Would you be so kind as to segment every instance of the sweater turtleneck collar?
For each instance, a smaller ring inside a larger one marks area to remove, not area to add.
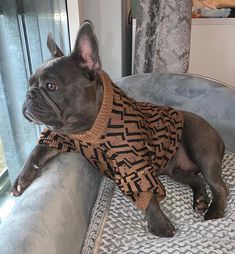
[[[86,142],[93,143],[98,143],[102,134],[103,134],[108,124],[108,122],[111,116],[113,100],[113,91],[112,82],[108,76],[104,71],[100,71],[100,77],[102,82],[103,88],[103,98],[99,113],[98,114],[95,121],[90,129],[80,134],[68,134],[69,138],[75,139]]]

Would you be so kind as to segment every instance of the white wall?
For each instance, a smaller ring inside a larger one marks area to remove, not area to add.
[[[78,1],[81,1],[79,0],[67,0],[68,19],[69,25],[70,35],[70,39],[71,49],[72,49],[75,43],[77,33],[80,26],[80,18],[79,9],[79,5]]]
[[[72,32],[71,39],[71,44],[74,45],[75,34],[75,30],[78,30],[79,26],[78,18],[81,22],[87,19],[91,20],[94,25],[95,30],[99,43],[100,53],[102,64],[103,69],[108,72],[111,78],[118,78],[122,76],[122,1],[120,0],[68,0],[68,9],[72,9],[69,13],[69,17],[70,31]],[[79,15],[77,12],[77,16],[72,13],[78,11],[76,9],[76,1],[77,1],[79,10]],[[70,15],[72,14],[72,18]],[[74,5],[75,7],[73,10]]]
[[[226,19],[193,19],[192,25],[191,38],[190,59],[189,72],[202,75],[222,81],[234,87],[235,87],[235,18],[228,18]]]

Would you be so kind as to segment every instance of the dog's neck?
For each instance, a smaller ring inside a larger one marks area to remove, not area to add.
[[[93,114],[91,118],[90,119],[90,123],[89,121],[88,126],[86,130],[86,131],[91,129],[94,124],[95,120],[96,120],[102,105],[104,94],[104,88],[101,77],[100,76],[96,76],[98,77],[93,81],[92,82],[89,88],[93,90],[92,92],[95,96],[94,102],[93,105],[93,109],[96,109]]]
[[[81,140],[88,142],[96,142],[100,138],[106,127],[110,118],[112,109],[113,97],[113,91],[112,82],[106,73],[102,71],[99,76],[96,83],[95,81],[94,83],[94,87],[96,94],[96,99],[94,105],[98,110],[94,117],[90,123],[90,128],[86,128],[88,129],[82,133],[78,134],[69,134],[70,138],[73,138]]]

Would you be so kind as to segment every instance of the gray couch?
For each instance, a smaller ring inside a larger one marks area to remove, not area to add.
[[[90,166],[86,160],[80,154],[63,154],[49,163],[40,177],[36,179],[33,183],[24,193],[21,197],[15,199],[16,203],[10,215],[0,225],[0,253],[3,254],[71,254],[80,253],[85,238],[91,215],[92,209],[95,203],[101,180],[101,177],[98,171]],[[187,74],[177,74],[157,73],[137,75],[124,78],[117,82],[129,95],[140,101],[149,101],[159,105],[163,104],[190,111],[195,112],[208,120],[221,134],[228,150],[235,152],[235,90],[216,81],[200,77]]]

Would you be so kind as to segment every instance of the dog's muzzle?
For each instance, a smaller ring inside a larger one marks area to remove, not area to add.
[[[57,105],[48,94],[45,90],[44,88],[32,88],[27,92],[26,96],[26,100],[22,108],[22,112],[25,118],[31,121],[38,123],[39,124],[43,124],[37,119],[36,115],[41,114],[47,114],[48,112],[52,112],[56,115],[59,120],[63,114]]]

